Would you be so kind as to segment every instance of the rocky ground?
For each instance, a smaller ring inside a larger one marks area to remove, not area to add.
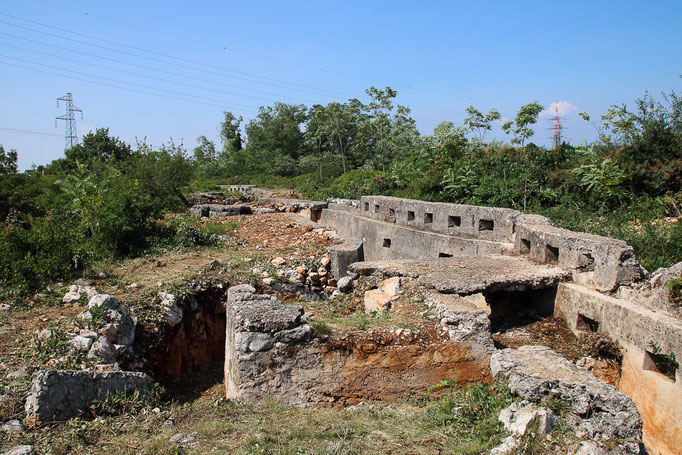
[[[24,305],[4,305],[0,311],[0,424],[0,451],[23,445],[33,447],[16,453],[132,453],[472,453],[482,453],[495,447],[509,432],[498,421],[498,413],[515,399],[505,390],[481,384],[471,388],[448,383],[436,384],[413,398],[397,403],[369,402],[346,407],[296,409],[268,402],[258,407],[241,405],[225,400],[220,359],[187,374],[163,380],[165,392],[116,396],[90,407],[78,418],[26,428],[24,402],[34,371],[45,368],[85,369],[104,363],[153,374],[163,360],[153,357],[148,348],[163,339],[162,327],[181,327],[184,296],[241,283],[252,283],[259,292],[273,294],[286,303],[301,303],[318,336],[333,334],[356,343],[355,336],[381,343],[403,339],[435,341],[444,336],[437,319],[424,304],[425,290],[416,280],[404,279],[396,286],[372,275],[339,280],[331,276],[326,248],[339,242],[334,234],[279,206],[251,205],[258,214],[210,219],[228,227],[218,247],[181,249],[103,266],[98,272],[74,283],[57,283]],[[494,338],[499,347],[516,347],[528,344],[544,344],[598,372],[603,362],[586,355],[592,353],[555,318],[536,318],[507,327],[497,327]],[[525,435],[510,453],[566,453],[577,449],[577,442],[561,419],[561,409],[555,408],[558,418],[548,438],[532,442]],[[601,375],[617,382],[616,372]],[[366,312],[368,290],[372,307]]]

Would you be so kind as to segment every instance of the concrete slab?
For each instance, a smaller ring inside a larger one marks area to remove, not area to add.
[[[523,257],[493,255],[489,256],[444,258],[427,261],[403,260],[357,262],[350,266],[350,271],[364,275],[381,274],[385,276],[401,276],[413,278],[420,284],[444,293],[453,293],[461,295],[467,295],[481,292],[518,291],[533,289],[541,289],[556,286],[561,282],[570,279],[571,273],[556,266],[545,264],[537,264]]]

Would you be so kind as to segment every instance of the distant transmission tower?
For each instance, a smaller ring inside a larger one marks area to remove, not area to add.
[[[83,119],[83,111],[74,105],[72,95],[70,92],[64,96],[57,99],[57,107],[59,107],[59,101],[66,101],[66,114],[55,118],[55,129],[57,126],[57,120],[65,120],[65,150],[70,149],[78,143],[78,138],[77,134],[76,121],[74,113],[79,111],[81,114],[81,119]]]
[[[558,107],[555,107],[555,116],[550,119],[554,121],[554,125],[548,129],[553,131],[552,139],[553,141],[553,147],[555,150],[561,147],[562,141],[562,133],[563,127],[560,121],[562,119],[558,115]]]

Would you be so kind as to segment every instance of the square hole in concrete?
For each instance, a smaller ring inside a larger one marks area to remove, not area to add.
[[[550,262],[557,262],[559,257],[560,252],[559,248],[551,246],[552,245],[546,245],[545,261]]]
[[[449,258],[453,257],[453,255],[448,253],[445,253],[441,252],[438,257],[441,258]]]
[[[577,318],[576,327],[578,330],[582,330],[592,332],[597,332],[599,329],[599,322],[584,315],[579,313]]]
[[[433,214],[431,213],[425,213],[424,216],[424,224],[429,224],[433,223]]]
[[[522,237],[521,242],[521,253],[530,253],[531,248],[531,244],[530,240],[524,239]]]
[[[459,216],[448,216],[448,227],[457,227],[461,226],[461,217]]]
[[[413,221],[415,218],[415,212],[413,211],[408,211],[407,214],[407,218],[408,222],[411,221]]]
[[[369,211],[369,204],[370,203],[366,202],[364,204],[364,209],[365,211]]]
[[[374,213],[378,213],[380,209],[379,205],[377,204],[375,204],[374,207]]]
[[[385,238],[383,240],[383,247],[386,248],[390,248],[391,246],[391,239]]]
[[[480,219],[479,222],[479,226],[478,230],[481,231],[493,231],[494,229],[494,221],[492,220]]]
[[[662,374],[673,381],[676,381],[676,373],[679,368],[679,364],[673,354],[664,354],[660,348],[656,344],[652,342],[647,350],[645,350],[643,369],[655,371]]]

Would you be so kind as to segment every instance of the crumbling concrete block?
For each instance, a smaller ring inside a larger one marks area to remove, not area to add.
[[[338,279],[342,278],[348,275],[348,268],[352,263],[362,261],[364,260],[363,244],[359,241],[348,240],[341,244],[329,248],[328,251],[331,261],[331,274]]]
[[[592,439],[630,438],[641,441],[642,435],[642,420],[632,399],[569,361],[559,354],[544,346],[523,346],[517,349],[504,349],[493,354],[490,364],[491,374],[498,380],[508,381],[511,391],[526,400],[538,402],[547,396],[565,401],[573,413],[583,419],[578,429]]]
[[[528,431],[533,431],[540,435],[544,435],[550,433],[554,424],[554,413],[548,408],[534,405],[526,400],[514,403],[500,412],[498,419],[504,426],[506,430],[514,434],[523,435]]]
[[[75,416],[81,411],[85,410],[94,400],[102,400],[112,394],[147,390],[151,383],[151,378],[144,373],[119,371],[103,372],[64,370],[41,370],[34,374],[31,388],[28,395],[25,407],[27,425],[34,426],[43,422],[68,419]]]
[[[215,204],[199,204],[194,206],[190,209],[190,213],[199,217],[221,217],[234,216],[252,213],[251,206],[244,204],[235,204],[231,205]]]

